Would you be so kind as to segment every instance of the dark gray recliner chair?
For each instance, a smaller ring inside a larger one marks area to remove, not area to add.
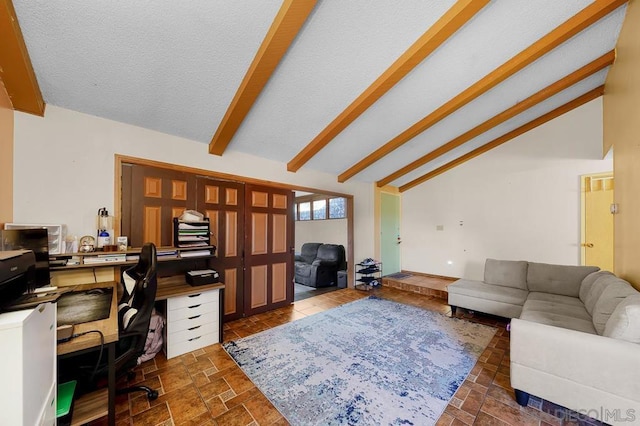
[[[297,283],[313,287],[324,287],[337,285],[337,271],[346,269],[346,259],[344,246],[335,244],[307,243],[302,245],[301,254],[296,256],[295,261],[295,280]]]

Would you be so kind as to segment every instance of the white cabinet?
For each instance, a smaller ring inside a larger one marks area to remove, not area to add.
[[[33,309],[0,314],[0,345],[3,354],[0,364],[0,375],[3,384],[0,388],[0,425],[55,425],[56,400],[56,303],[44,303]]]
[[[164,348],[167,358],[171,358],[219,342],[220,315],[219,302],[219,289],[215,289],[193,294],[168,298],[166,312],[166,326],[164,330]]]
[[[67,230],[66,225],[50,224],[28,224],[6,223],[3,228],[8,230],[15,229],[38,228],[47,228],[48,234],[48,251],[50,255],[55,255],[65,253],[65,242]]]

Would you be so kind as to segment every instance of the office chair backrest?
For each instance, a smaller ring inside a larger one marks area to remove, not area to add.
[[[126,290],[119,304],[121,312],[129,307],[137,312],[126,323],[125,327],[120,316],[120,338],[119,345],[120,349],[130,353],[131,358],[135,359],[143,353],[150,320],[154,305],[157,287],[157,254],[155,245],[147,242],[142,248],[138,263],[133,267],[126,269],[123,273],[123,283],[128,279],[135,279],[135,286],[132,293],[128,294]]]

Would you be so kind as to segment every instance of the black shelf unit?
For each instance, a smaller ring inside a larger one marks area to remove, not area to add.
[[[181,221],[177,218],[173,218],[173,242],[175,247],[197,249],[199,248],[206,249],[210,246],[211,240],[210,223],[208,218],[205,218],[201,221]]]
[[[368,290],[366,291],[381,285],[382,269],[382,262],[376,262],[370,263],[363,263],[363,262],[356,264],[356,276],[355,289]],[[372,284],[375,280],[378,284],[373,286]]]

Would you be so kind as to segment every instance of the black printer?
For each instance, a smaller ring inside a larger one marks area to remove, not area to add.
[[[29,250],[15,250],[11,251],[0,251],[0,309],[12,304],[16,300],[25,292],[33,289],[36,264],[34,251]]]

